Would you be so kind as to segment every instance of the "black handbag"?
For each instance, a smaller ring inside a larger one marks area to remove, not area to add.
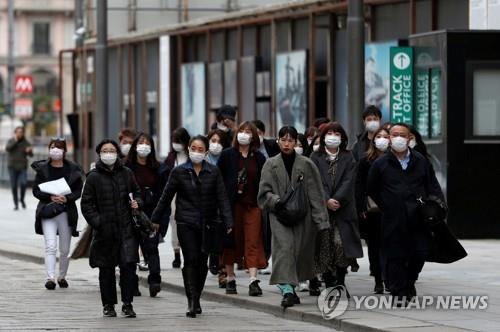
[[[216,255],[222,255],[224,245],[226,229],[225,224],[219,220],[209,221],[204,222],[202,233],[202,251],[207,254]]]
[[[154,237],[154,231],[150,220],[148,216],[141,210],[132,210],[132,218],[134,231],[136,235],[139,239],[145,239],[149,237]]]
[[[447,209],[446,205],[442,200],[437,197],[433,196],[429,196],[428,198],[424,199],[421,197],[417,199],[418,213],[420,219],[425,225],[431,229],[441,224],[445,223],[447,216]]]
[[[51,202],[47,204],[41,209],[39,214],[40,218],[44,219],[48,219],[53,218],[61,214],[66,211],[66,205],[64,204],[53,202]]]
[[[299,175],[295,186],[291,186],[287,191],[284,196],[280,201],[281,208],[275,213],[279,222],[285,226],[290,227],[294,226],[298,224],[304,220],[307,215],[307,205],[308,205],[303,182],[303,175]]]

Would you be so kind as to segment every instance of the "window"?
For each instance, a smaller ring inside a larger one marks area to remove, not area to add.
[[[473,103],[472,108],[473,118],[472,131],[474,136],[500,136],[500,94],[498,93],[500,90],[500,69],[478,69],[473,71]]]
[[[50,43],[50,23],[37,22],[33,24],[33,42],[32,46],[33,54],[51,54]]]

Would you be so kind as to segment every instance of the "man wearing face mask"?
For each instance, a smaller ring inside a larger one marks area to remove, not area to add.
[[[218,129],[224,132],[227,136],[226,145],[223,146],[224,149],[229,147],[234,138],[234,132],[236,124],[235,119],[236,121],[236,107],[229,105],[225,105],[221,107],[221,108],[217,110],[216,117],[217,122],[212,124],[211,130]]]
[[[371,105],[366,107],[362,114],[363,122],[365,130],[362,134],[358,135],[356,143],[353,145],[352,150],[353,155],[356,161],[358,161],[365,156],[368,149],[376,131],[380,128],[380,123],[382,116],[380,109],[373,105]]]
[[[260,120],[254,120],[253,123],[256,126],[259,137],[260,142],[260,146],[259,150],[266,158],[270,158],[276,156],[280,151],[279,146],[276,141],[276,139],[265,139],[266,128],[264,123]]]
[[[425,224],[418,219],[417,198],[437,197],[444,202],[444,196],[431,165],[427,159],[416,151],[409,148],[410,128],[405,123],[399,123],[392,126],[390,130],[390,150],[375,161],[369,171],[367,187],[367,193],[374,200],[381,212],[381,265],[386,285],[391,292],[397,305],[402,305],[416,295],[415,283],[429,254],[431,236]]]
[[[120,132],[118,136],[120,148],[123,158],[127,157],[130,150],[132,144],[137,135],[137,133],[134,129],[130,128],[125,128],[120,131]]]

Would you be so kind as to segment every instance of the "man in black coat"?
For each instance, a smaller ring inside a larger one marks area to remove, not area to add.
[[[373,138],[374,133],[380,128],[380,123],[382,116],[382,114],[379,108],[373,105],[368,105],[365,109],[362,114],[363,123],[365,128],[365,131],[357,136],[357,140],[352,148],[352,152],[356,162],[360,160],[365,156],[368,149]]]
[[[439,197],[444,203],[444,197],[431,165],[424,156],[408,147],[410,128],[405,124],[396,124],[391,129],[391,149],[373,163],[368,176],[368,193],[376,202],[382,213],[381,226],[382,230],[381,249],[381,265],[386,284],[392,295],[399,298],[416,296],[415,283],[429,254],[431,235],[425,224],[418,218],[418,210],[417,199],[432,196]]]

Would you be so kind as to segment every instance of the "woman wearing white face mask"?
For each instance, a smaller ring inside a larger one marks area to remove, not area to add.
[[[167,185],[164,190],[159,203],[152,216],[152,221],[156,222],[168,211],[174,197],[176,194],[176,221],[178,225],[177,230],[184,258],[184,265],[182,272],[188,304],[187,317],[193,318],[202,313],[200,302],[200,297],[203,290],[208,270],[207,265],[208,254],[219,254],[221,249],[218,243],[214,243],[214,234],[206,229],[217,229],[221,238],[224,232],[230,232],[233,224],[231,209],[226,193],[221,173],[217,167],[207,162],[205,158],[209,145],[207,138],[200,135],[191,139],[189,146],[189,160],[172,171]]]
[[[142,207],[141,191],[131,170],[123,165],[119,157],[121,151],[117,142],[106,138],[97,145],[96,150],[99,157],[95,169],[89,172],[83,191],[81,205],[81,211],[87,222],[94,230],[90,250],[89,263],[92,268],[99,267],[99,280],[103,310],[103,316],[108,317],[116,317],[114,306],[117,302],[115,270],[116,266],[120,266],[120,280],[122,307],[122,314],[127,317],[136,317],[132,304],[134,291],[137,285],[136,266],[139,259],[138,252],[138,242],[133,227],[132,210]]]
[[[357,267],[356,259],[363,256],[357,220],[354,192],[354,184],[356,172],[356,162],[351,152],[346,150],[348,139],[346,132],[339,123],[333,122],[324,126],[320,137],[320,149],[312,155],[311,159],[319,169],[325,192],[325,202],[328,210],[331,227],[331,242],[334,249],[330,252],[331,258],[331,265],[328,271],[323,271],[323,278],[327,288],[337,285],[345,285],[345,277],[347,273],[347,269],[350,265],[352,270],[356,271]]]
[[[258,150],[260,146],[257,129],[252,122],[243,122],[239,127],[232,147],[223,151],[218,162],[218,166],[224,178],[227,193],[233,210],[234,228],[233,236],[234,244],[233,248],[225,248],[222,259],[227,272],[226,294],[237,294],[234,270],[234,263],[243,264],[249,271],[250,278],[248,292],[250,296],[260,296],[262,293],[257,276],[258,269],[266,268],[267,263],[262,235],[262,228],[261,211],[257,204],[257,197],[262,168],[265,162],[265,158]]]
[[[170,173],[174,168],[187,162],[188,158],[188,147],[191,136],[186,129],[182,127],[179,127],[172,132],[171,141],[172,139],[172,148],[164,162],[161,166],[160,172],[164,178],[168,179]],[[173,268],[181,268],[181,251],[178,238],[177,237],[176,225],[175,221],[172,217],[170,221],[171,238],[171,242],[174,252],[174,259],[171,264]],[[172,204],[172,209],[175,209],[175,204]],[[171,214],[175,216],[175,211]]]
[[[219,129],[215,129],[208,132],[207,138],[209,141],[209,147],[206,160],[212,165],[216,165],[219,158],[224,148],[227,144],[227,137],[226,133]]]
[[[390,142],[390,132],[386,129],[382,128],[374,132],[374,137],[370,144],[366,155],[359,161],[355,192],[356,198],[356,205],[360,222],[360,229],[361,237],[366,240],[368,248],[368,255],[370,266],[370,274],[375,280],[374,293],[379,294],[384,294],[384,286],[382,278],[382,271],[380,263],[380,244],[381,240],[380,229],[381,211],[367,194],[367,183],[368,175],[371,165],[388,150]]]
[[[126,166],[132,170],[135,176],[136,181],[140,188],[141,192],[141,197],[144,204],[142,209],[147,216],[151,216],[160,198],[163,189],[167,181],[164,175],[160,173],[160,165],[157,160],[154,141],[150,135],[143,133],[139,133],[133,142],[127,159]],[[153,237],[149,237],[141,241],[140,246],[149,271],[148,281],[150,296],[154,298],[161,289],[160,260],[158,248],[160,238],[166,235],[169,220],[162,219],[158,224],[154,224],[155,230],[157,231]]]
[[[83,184],[83,172],[79,165],[65,158],[67,150],[65,139],[52,139],[49,145],[49,159],[35,162],[30,166],[36,171],[35,183],[33,187],[33,194],[39,201],[36,212],[36,218],[35,227],[36,233],[44,236],[45,244],[46,288],[52,290],[56,288],[56,271],[57,235],[59,235],[59,250],[60,256],[59,273],[57,281],[61,288],[68,288],[66,277],[69,264],[69,254],[71,237],[80,235],[76,231],[78,216],[76,202],[81,196]],[[39,185],[45,182],[62,179],[67,182],[72,192],[65,195],[52,195],[41,191]]]

